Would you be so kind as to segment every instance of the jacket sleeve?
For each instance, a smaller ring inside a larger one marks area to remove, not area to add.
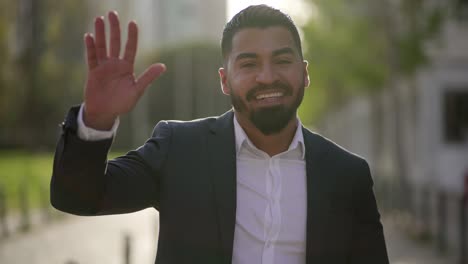
[[[380,219],[380,215],[377,208],[376,201],[373,191],[373,183],[367,162],[362,161],[363,164],[360,166],[354,186],[353,190],[354,204],[354,214],[352,236],[352,246],[351,259],[350,263],[355,264],[389,264],[384,236],[383,229]]]
[[[136,211],[150,207],[158,207],[158,195],[161,169],[165,163],[171,135],[168,122],[160,122],[155,128],[152,135],[144,145],[139,148],[113,160],[107,161],[107,155],[112,143],[112,139],[97,141],[83,141],[76,135],[77,125],[76,119],[80,107],[72,107],[62,125],[62,132],[56,148],[50,191],[51,203],[56,209],[76,215],[97,215],[127,213]]]

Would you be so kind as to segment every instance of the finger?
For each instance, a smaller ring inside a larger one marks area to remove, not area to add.
[[[91,70],[97,66],[98,64],[98,60],[97,62],[95,43],[92,34],[88,33],[86,33],[84,37],[84,41],[86,46],[86,50],[87,58],[88,69]]]
[[[125,49],[124,55],[124,59],[131,63],[132,65],[134,62],[137,48],[138,34],[138,30],[137,25],[135,21],[131,21],[128,26],[128,37]]]
[[[143,93],[146,88],[148,87],[151,82],[157,78],[166,71],[166,67],[164,64],[158,63],[152,65],[143,72],[138,78],[135,84],[135,87],[139,93]]]
[[[105,36],[105,31],[104,18],[102,17],[97,17],[95,21],[95,35],[96,33],[95,39],[96,53],[98,61],[99,62],[103,61],[103,60],[107,59],[106,41]]]
[[[121,38],[120,27],[119,22],[118,15],[116,11],[110,11],[108,17],[109,17],[110,25],[110,57],[118,58],[120,54]]]

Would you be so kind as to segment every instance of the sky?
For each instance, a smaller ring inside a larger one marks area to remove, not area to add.
[[[277,0],[228,0],[228,12],[227,10],[228,21],[235,14],[246,7],[250,5],[261,4],[266,4],[276,8],[281,8],[280,4],[283,2],[283,6],[285,1]]]
[[[306,20],[310,15],[311,8],[305,8],[304,0],[228,0],[227,20],[229,20],[238,12],[246,7],[250,5],[261,4],[266,4],[273,7],[277,8],[287,13],[292,17],[295,22],[300,24]]]

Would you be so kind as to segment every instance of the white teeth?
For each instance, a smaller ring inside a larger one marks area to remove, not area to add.
[[[281,92],[274,92],[276,93],[261,94],[256,97],[257,100],[259,100],[267,98],[279,97],[283,96],[283,93]]]

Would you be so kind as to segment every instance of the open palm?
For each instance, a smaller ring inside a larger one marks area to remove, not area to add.
[[[106,43],[104,17],[99,17],[95,19],[95,38],[89,33],[85,34],[85,41],[87,54],[88,74],[85,90],[85,97],[84,120],[87,126],[97,129],[106,130],[110,128],[117,116],[128,112],[132,110],[148,85],[165,71],[165,66],[159,63],[151,65],[136,79],[134,72],[134,62],[137,48],[138,30],[136,23],[133,21],[128,24],[128,37],[123,56],[120,58],[121,41],[119,20],[116,12],[109,12],[110,31],[109,52],[107,50]]]

